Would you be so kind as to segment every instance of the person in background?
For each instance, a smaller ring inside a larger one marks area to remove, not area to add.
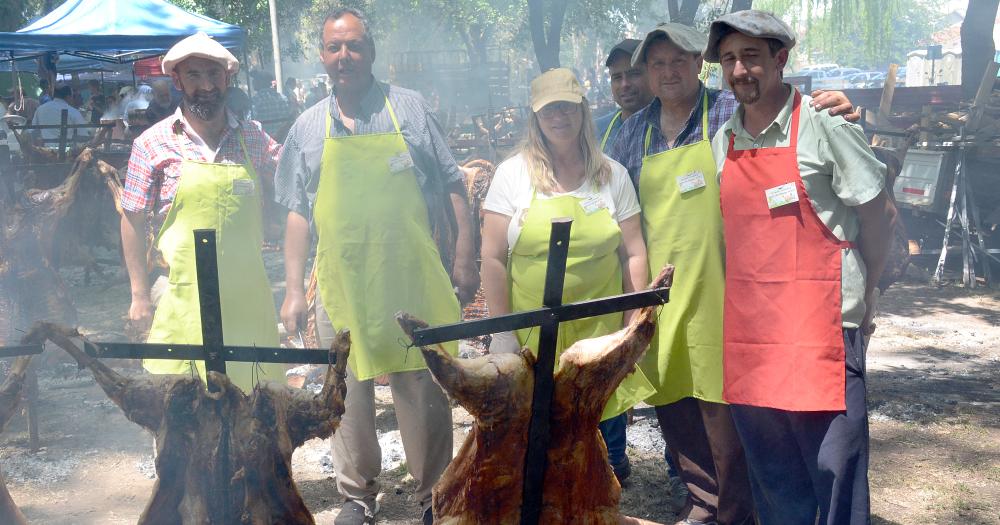
[[[325,82],[318,80],[311,90],[306,100],[305,106],[310,107],[323,100],[328,96],[328,90]]]
[[[295,114],[300,114],[304,109],[303,104],[304,98],[299,87],[299,81],[293,77],[289,77],[285,79],[283,86],[283,92]]]
[[[415,480],[414,499],[420,507],[423,524],[433,523],[430,491],[452,458],[452,422],[449,402],[430,374],[419,352],[405,352],[399,345],[405,337],[393,315],[404,310],[434,325],[460,321],[460,303],[470,302],[478,288],[465,179],[448,148],[439,125],[418,93],[377,81],[371,73],[377,50],[366,16],[356,9],[338,8],[327,16],[322,24],[320,57],[334,87],[332,96],[306,110],[293,125],[284,144],[276,182],[276,200],[288,210],[285,241],[286,296],[280,313],[287,332],[294,334],[306,328],[305,267],[312,238],[317,239],[315,270],[319,289],[316,316],[321,347],[329,345],[337,329],[350,329],[352,345],[348,370],[345,413],[331,443],[337,489],[346,499],[335,521],[337,525],[372,523],[376,517],[382,454],[376,433],[374,379],[387,375],[409,471]],[[436,244],[434,234],[456,224],[455,235],[443,235]],[[453,263],[441,250],[454,252]],[[449,350],[457,354],[457,344],[449,344]]]
[[[61,115],[64,109],[67,113],[67,125],[86,125],[87,121],[78,109],[70,105],[66,100],[71,96],[72,92],[70,85],[60,85],[55,89],[53,98],[49,101],[41,104],[36,110],[32,119],[32,125],[61,126]],[[55,128],[36,130],[34,136],[42,141],[43,146],[55,147],[60,137],[60,128]],[[89,130],[76,128],[67,129],[67,136],[70,140],[74,140],[78,137],[86,137],[90,135]]]
[[[741,105],[712,140],[720,183],[726,257],[724,321],[724,399],[728,402],[749,466],[759,521],[763,525],[811,525],[818,522],[825,525],[867,525],[871,521],[868,485],[868,437],[865,371],[865,328],[871,324],[871,297],[885,265],[895,210],[884,188],[885,167],[875,157],[861,128],[839,117],[807,110],[809,98],[783,82],[782,73],[795,40],[793,29],[772,14],[750,9],[722,16],[711,24],[705,60],[721,63],[723,75]]]
[[[8,114],[19,115],[25,118],[28,123],[32,122],[35,112],[41,103],[35,98],[28,96],[22,88],[12,88],[13,101],[8,104],[7,109]]]
[[[128,315],[137,333],[149,326],[149,343],[202,344],[201,324],[192,230],[201,228],[217,230],[219,278],[225,344],[276,347],[279,343],[273,297],[261,254],[263,238],[261,212],[263,187],[273,175],[281,147],[255,125],[249,125],[225,108],[226,88],[239,69],[239,62],[228,50],[202,32],[177,42],[163,58],[163,71],[184,95],[182,103],[172,116],[157,122],[133,142],[121,202],[122,211],[121,237],[132,297]],[[227,376],[248,394],[260,379],[284,381],[285,366],[276,364],[228,363]],[[143,360],[143,366],[153,374],[205,374],[204,361]],[[146,263],[147,254],[146,235],[150,228],[159,232],[154,243],[169,266],[169,276],[159,276],[151,288]]]
[[[165,79],[158,79],[152,83],[153,95],[146,110],[146,114],[147,118],[150,123],[155,123],[173,114],[176,110],[177,104],[173,99],[171,89],[171,82]]]
[[[261,123],[264,131],[274,138],[282,141],[286,131],[297,114],[293,112],[289,99],[284,95],[280,94],[272,87],[274,80],[273,74],[263,71],[258,71],[254,78],[254,96],[252,105],[254,118]]]
[[[40,104],[44,104],[51,101],[53,98],[53,92],[49,80],[45,78],[41,78],[38,83],[38,85],[40,92],[38,99]]]
[[[602,151],[608,154],[614,145],[622,125],[631,115],[648,105],[654,98],[647,81],[644,63],[632,64],[632,56],[641,41],[634,39],[626,39],[614,46],[609,53],[605,62],[610,78],[611,93],[618,110],[596,120],[597,135],[600,139]]]
[[[551,221],[556,217],[573,217],[574,242],[569,245],[564,302],[576,302],[645,289],[649,278],[637,199],[626,170],[600,152],[583,89],[569,69],[553,69],[541,75],[531,82],[531,109],[527,137],[519,153],[499,165],[483,205],[484,221],[482,256],[483,287],[490,315],[494,316],[541,307]],[[620,422],[621,437],[608,452],[615,475],[622,481],[628,477],[630,466],[624,452],[624,411],[654,392],[641,370],[629,375],[604,410],[601,424]],[[606,335],[623,327],[623,315],[619,313],[560,324],[559,354],[578,340]],[[537,352],[538,331],[526,330],[494,334],[489,352],[513,352],[525,346]]]

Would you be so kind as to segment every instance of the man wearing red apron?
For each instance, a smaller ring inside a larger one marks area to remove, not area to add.
[[[782,72],[795,41],[791,28],[772,15],[758,11],[744,11],[723,16],[712,24],[705,59],[722,64],[724,76],[741,106],[712,142],[720,172],[720,189],[726,252],[726,285],[723,315],[723,390],[747,456],[758,517],[762,525],[813,525],[818,511],[822,524],[869,524],[867,411],[864,376],[864,335],[858,327],[870,325],[866,303],[884,266],[894,210],[884,191],[884,166],[875,159],[860,128],[828,114],[801,110],[809,99],[782,81]]]

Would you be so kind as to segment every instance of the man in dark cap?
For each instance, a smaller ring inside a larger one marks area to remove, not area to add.
[[[648,105],[654,99],[646,79],[645,64],[632,64],[632,56],[641,41],[634,39],[625,39],[614,46],[610,51],[605,62],[610,77],[612,96],[619,109],[596,120],[597,135],[601,140],[601,148],[607,155],[617,138],[618,132],[625,120],[637,111]]]
[[[744,455],[727,404],[723,401],[722,324],[724,269],[724,248],[715,161],[710,140],[738,107],[732,93],[708,88],[699,80],[706,37],[692,27],[666,22],[650,32],[636,49],[632,62],[645,65],[647,78],[655,99],[625,122],[610,156],[627,167],[639,192],[650,270],[658,272],[666,262],[676,265],[679,274],[659,321],[656,335],[640,366],[658,392],[645,401],[654,406],[664,438],[689,492],[688,507],[680,513],[687,524],[717,523],[724,525],[753,523],[753,503]],[[817,96],[815,108],[832,107],[838,112],[849,112],[851,105],[843,94],[828,93]]]
[[[723,338],[724,371],[723,398],[728,404],[750,468],[755,503],[761,525],[811,525],[817,522],[827,525],[867,525],[870,521],[868,482],[868,440],[863,327],[870,326],[870,298],[885,264],[895,210],[884,189],[885,167],[874,156],[861,128],[836,115],[805,110],[811,99],[783,81],[782,72],[796,39],[790,27],[773,15],[759,11],[744,11],[722,16],[711,25],[705,60],[721,62],[724,76],[741,105],[712,140],[718,167],[726,256],[726,269]]]

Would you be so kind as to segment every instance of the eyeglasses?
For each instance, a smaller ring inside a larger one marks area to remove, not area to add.
[[[537,113],[539,117],[548,119],[557,116],[555,115],[568,116],[579,110],[580,104],[563,101],[548,104],[542,108]]]

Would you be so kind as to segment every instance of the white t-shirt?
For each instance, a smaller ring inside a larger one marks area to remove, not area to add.
[[[512,249],[520,234],[522,220],[531,203],[534,192],[526,162],[520,153],[499,164],[483,204],[483,209],[511,217],[507,233],[508,251]],[[594,195],[599,195],[607,206],[612,217],[619,223],[639,213],[640,209],[635,190],[625,168],[617,162],[605,156],[612,169],[612,174],[609,183],[600,187],[591,182],[586,183],[576,190],[566,193],[545,194],[540,192],[533,196],[537,199],[548,199],[569,195],[580,198],[587,198]]]

